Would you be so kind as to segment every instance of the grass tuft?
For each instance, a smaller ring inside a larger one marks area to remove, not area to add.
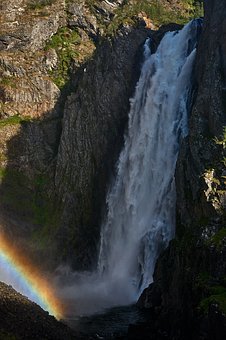
[[[55,0],[30,0],[28,3],[28,9],[33,10],[37,10],[42,9],[46,6],[51,6],[54,2],[55,4]]]
[[[30,116],[26,116],[14,115],[15,116],[8,117],[4,119],[1,119],[0,122],[0,128],[2,128],[8,125],[15,125],[20,124],[24,122],[31,121],[31,117]]]

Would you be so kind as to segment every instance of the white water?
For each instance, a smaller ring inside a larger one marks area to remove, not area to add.
[[[197,23],[193,21],[177,34],[170,32],[165,35],[156,53],[151,56],[147,51],[147,44],[145,48],[146,61],[143,66],[141,75],[134,97],[131,101],[131,110],[129,116],[129,129],[125,141],[125,145],[119,160],[117,178],[107,197],[108,213],[106,223],[102,226],[100,255],[99,259],[99,269],[108,280],[122,284],[122,288],[126,290],[132,283],[138,292],[144,288],[151,282],[155,263],[160,252],[174,236],[175,222],[175,203],[176,197],[175,192],[174,175],[179,146],[179,138],[187,134],[187,109],[188,99],[191,89],[191,76],[197,39]]]
[[[197,39],[200,23],[199,21],[193,21],[178,32],[170,32],[165,35],[160,44],[156,53],[151,55],[147,41],[144,52],[145,60],[134,97],[131,101],[131,109],[129,115],[129,124],[124,147],[119,159],[116,179],[107,197],[108,213],[101,232],[101,241],[98,268],[98,272],[84,276],[79,278],[80,282],[72,288],[67,290],[68,297],[71,293],[79,305],[80,310],[84,313],[88,307],[90,313],[101,308],[133,303],[145,287],[149,285],[152,280],[153,273],[156,260],[160,253],[174,236],[175,224],[175,209],[176,199],[174,177],[180,138],[187,134],[187,121],[189,102],[191,95],[191,79],[196,50]]]

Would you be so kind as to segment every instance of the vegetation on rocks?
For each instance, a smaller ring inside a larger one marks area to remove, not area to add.
[[[1,76],[0,79],[0,87],[10,86],[11,87],[17,87],[16,80],[16,78],[12,76]]]
[[[226,228],[221,228],[220,230],[213,235],[209,241],[210,245],[214,245],[218,250],[220,250],[222,249],[225,244],[226,246]]]
[[[169,1],[127,1],[103,15],[98,6],[102,6],[103,1],[88,0],[84,2],[87,10],[86,22],[81,22],[80,17],[73,21],[66,11],[61,14],[63,18],[54,27],[50,26],[59,12],[47,7],[58,4],[57,0],[35,0],[29,2],[29,13],[37,13],[44,8],[49,18],[50,32],[42,28],[47,20],[34,15],[36,21],[30,22],[35,28],[31,33],[27,31],[28,19],[25,27],[19,29],[24,32],[14,45],[14,51],[21,48],[26,58],[21,58],[19,63],[6,51],[0,66],[6,74],[2,80],[2,86],[10,89],[17,84],[17,76],[31,80],[23,89],[25,95],[23,101],[31,108],[50,102],[47,93],[51,93],[52,109],[44,105],[42,111],[38,111],[37,116],[53,116],[43,128],[34,120],[30,124],[22,124],[24,128],[18,143],[11,144],[11,139],[16,138],[11,133],[4,143],[8,152],[1,153],[0,158],[8,161],[9,166],[0,169],[0,203],[6,213],[14,217],[19,215],[21,224],[29,222],[31,226],[29,237],[41,250],[47,249],[49,244],[58,232],[57,238],[62,240],[59,248],[66,259],[72,257],[86,269],[93,258],[98,237],[99,210],[104,198],[104,193],[123,139],[123,130],[126,120],[127,105],[137,79],[131,79],[134,74],[134,64],[139,65],[135,53],[146,38],[145,32],[137,36],[134,32],[129,36],[113,40],[121,26],[136,25],[146,19],[146,25],[157,27],[170,22],[184,23],[194,16],[202,15],[202,6],[200,1],[181,0],[179,7],[171,7]],[[166,289],[172,290],[175,301],[179,301],[180,295],[175,294],[175,282],[181,284],[183,290],[185,286],[182,277],[189,282],[198,247],[202,249],[210,246],[220,253],[223,249],[226,232],[225,227],[217,229],[204,246],[200,244],[201,227],[205,227],[209,220],[202,212],[198,212],[195,227],[187,230],[184,235],[172,242],[175,258],[175,265],[169,274],[168,264],[162,275]],[[68,99],[65,111],[66,96],[56,88],[52,81],[62,90],[70,79],[76,68],[89,58],[101,40],[103,46],[95,57],[97,61],[88,65],[79,84],[80,90]],[[201,276],[198,285],[206,284],[205,293],[200,304],[201,309],[207,310],[207,306],[215,301],[225,311],[225,286],[221,282],[210,288],[206,278]],[[215,164],[208,164],[210,171],[214,170],[211,187],[214,198],[223,189],[225,160],[221,151],[220,157]],[[0,129],[23,123],[30,119],[22,113],[0,120]],[[34,39],[36,26],[40,27],[45,47],[35,47],[37,52],[32,52],[26,39],[30,36]],[[56,186],[63,203],[64,215],[54,200],[54,195],[49,193],[50,185]],[[222,151],[226,146],[225,135],[211,142]],[[21,101],[21,97],[16,90],[14,95],[8,96],[16,109]],[[186,204],[199,206],[194,200],[194,191],[190,190]],[[25,145],[18,160],[15,160],[15,148],[20,149],[22,139]],[[3,44],[14,39],[14,34],[2,38]],[[170,287],[167,276],[180,275],[172,280],[174,287]],[[61,121],[64,110],[64,132],[61,134]],[[44,79],[50,80],[45,86],[37,80]],[[49,57],[51,51],[56,52],[57,58]],[[38,95],[32,96],[31,101],[27,100],[38,89]],[[202,272],[206,268],[198,268],[197,272]],[[11,115],[4,109],[4,116]],[[51,83],[56,92],[49,88]],[[83,2],[66,1],[75,4]],[[90,18],[97,22],[96,27]],[[57,138],[51,134],[56,131]],[[15,45],[22,41],[24,45]],[[76,251],[81,256],[76,258]],[[37,170],[37,165],[43,168]]]
[[[9,117],[8,117],[4,119],[1,119],[0,122],[0,129],[8,125],[15,125],[20,124],[24,122],[30,121],[32,119],[28,116],[24,116],[24,117],[17,115]]]
[[[192,18],[202,16],[203,14],[203,7],[202,2],[190,0],[184,0],[180,3],[178,7],[171,7],[171,4],[167,5],[164,1],[154,0],[144,0],[142,1],[136,0],[132,1],[125,1],[123,5],[114,10],[113,13],[112,19],[110,22],[106,22],[101,15],[97,15],[100,27],[102,27],[106,35],[115,35],[119,28],[125,25],[136,25],[140,17],[141,18],[146,18],[147,19],[146,23],[148,27],[149,23],[151,28],[156,27],[173,22],[181,24],[185,23]],[[98,3],[98,1],[87,1],[87,2],[92,11],[95,15],[95,7]]]
[[[32,10],[38,9],[42,9],[43,7],[52,5],[56,0],[29,0],[28,4],[28,8]]]
[[[223,127],[222,137],[220,138],[215,137],[214,140],[216,144],[223,146],[223,150],[224,149],[226,148],[226,126]]]
[[[199,305],[199,307],[200,311],[206,313],[204,314],[208,314],[209,308],[211,304],[216,304],[221,312],[225,314],[226,316],[226,288],[225,286],[215,285],[209,287],[209,296],[202,299]]]
[[[70,75],[69,74],[71,64],[73,60],[75,60],[79,53],[77,46],[81,43],[81,39],[79,35],[76,30],[72,30],[66,27],[59,29],[57,33],[53,36],[46,46],[46,50],[53,48],[57,52],[58,60],[57,67],[49,72],[52,78],[55,83],[59,88],[63,88],[66,83],[69,79]]]
[[[18,27],[13,27],[9,19],[12,15],[12,8],[3,0],[5,10],[0,22],[0,28],[3,33],[0,42],[4,52],[1,57],[0,64],[2,100],[0,126],[3,138],[0,154],[1,166],[5,169],[1,176],[3,185],[1,189],[3,194],[1,201],[6,208],[16,213],[20,213],[23,219],[29,218],[31,222],[40,225],[39,231],[33,233],[32,237],[39,239],[45,239],[49,231],[57,228],[57,221],[51,220],[50,215],[57,215],[47,201],[45,191],[48,184],[44,185],[43,180],[37,177],[42,176],[50,166],[51,177],[50,181],[53,185],[54,168],[61,130],[61,119],[67,91],[62,91],[74,76],[77,68],[91,57],[96,46],[101,42],[112,42],[108,47],[109,52],[114,46],[114,40],[119,29],[124,25],[136,25],[144,17],[156,26],[172,21],[183,22],[193,15],[193,9],[191,1],[172,2],[151,0],[114,2],[114,7],[103,1],[95,0],[76,1],[72,0],[31,0],[15,3],[21,9],[13,11]],[[78,220],[86,225],[90,224],[90,201],[82,200],[84,210]],[[119,51],[120,58],[124,58],[122,75],[124,80],[128,62],[125,56]],[[39,125],[39,120],[46,116],[49,121],[45,126]],[[134,35],[130,39],[137,39],[136,48],[145,40]],[[93,164],[97,162],[97,152],[92,153]],[[112,95],[115,85],[112,83],[108,86]],[[47,17],[39,16],[44,8]],[[17,140],[16,134],[22,135],[14,145],[13,139]],[[21,155],[15,156],[15,150],[21,150]],[[118,122],[121,130],[125,120]],[[103,77],[100,78],[98,87],[103,83]],[[92,93],[93,80],[89,91]],[[112,52],[112,63],[115,56]],[[126,89],[130,96],[133,93]],[[68,11],[71,4],[73,10]],[[105,80],[110,72],[106,72]],[[97,67],[100,69],[101,61]],[[109,114],[104,109],[104,114]],[[24,124],[28,121],[32,124]]]

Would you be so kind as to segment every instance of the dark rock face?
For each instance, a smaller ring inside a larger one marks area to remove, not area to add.
[[[82,259],[80,268],[91,263],[95,258],[97,243],[98,224],[100,219],[101,207],[106,190],[106,184],[109,180],[123,142],[123,135],[129,107],[129,98],[132,94],[139,72],[139,49],[150,32],[144,28],[122,30],[118,38],[102,40],[96,16],[101,17],[104,11],[105,21],[111,20],[111,13],[123,3],[119,0],[111,3],[99,2],[93,13],[87,1],[70,1],[65,8],[65,1],[59,0],[48,2],[24,0],[8,1],[3,0],[0,6],[1,15],[0,26],[1,30],[0,47],[2,51],[0,61],[0,119],[6,119],[6,123],[0,123],[0,224],[10,233],[28,239],[32,249],[49,253],[59,263],[61,259],[77,257],[77,263]],[[70,74],[64,88],[59,89],[53,76],[67,61],[68,55],[62,54],[59,43],[60,32],[66,32],[64,38],[70,46],[69,55],[73,54],[76,46],[76,58],[71,60],[67,70]],[[89,37],[93,38],[99,47],[92,61],[81,66],[87,58],[91,56],[95,46]],[[57,32],[57,44],[48,48],[50,37]],[[72,31],[76,32],[79,43],[70,42]],[[65,113],[62,141],[59,148],[60,137],[62,130],[62,117]],[[70,91],[76,93],[70,97],[64,111],[64,106]],[[61,257],[56,249],[59,244],[61,250]],[[63,153],[70,150],[72,157]],[[82,121],[75,126],[76,118]],[[39,7],[40,2],[46,5]]]
[[[66,326],[44,311],[37,305],[18,293],[11,287],[1,282],[0,283],[0,339],[34,339],[59,340],[81,339],[81,336],[79,336]]]
[[[58,232],[59,242],[71,250],[69,254],[76,269],[94,263],[99,234],[99,228],[101,217],[101,207],[104,202],[108,185],[123,142],[123,135],[129,109],[129,99],[132,95],[139,75],[142,52],[142,45],[151,31],[142,28],[136,29],[123,30],[113,42],[106,41],[97,49],[93,61],[85,66],[73,94],[68,99],[64,113],[63,128],[58,155],[55,181],[63,207],[62,226]]]
[[[225,19],[226,11],[225,3],[219,0],[205,2],[205,16],[203,30],[197,53],[197,57],[195,70],[196,90],[194,97],[194,103],[190,119],[190,134],[182,143],[176,171],[177,195],[177,225],[176,238],[162,255],[157,264],[154,277],[154,282],[145,290],[138,303],[142,307],[149,308],[151,317],[156,329],[167,338],[174,339],[223,339],[226,333],[225,324],[225,298],[226,290],[225,277],[226,273],[225,256],[226,252],[225,213],[225,183],[224,179],[225,169],[225,138],[224,129],[226,122],[225,92],[226,52],[226,23]],[[144,339],[153,339],[148,336]]]
[[[61,225],[57,232],[58,248],[67,248],[67,253],[63,260],[72,264],[75,269],[87,269],[95,265],[100,233],[100,225],[104,216],[106,195],[123,143],[123,138],[129,111],[129,99],[132,95],[139,76],[143,53],[143,43],[147,37],[151,35],[155,48],[166,32],[181,29],[180,25],[172,24],[163,26],[157,33],[144,28],[132,29],[123,29],[117,38],[112,41],[107,40],[102,43],[97,50],[92,61],[88,63],[80,73],[79,80],[75,82],[75,89],[67,101],[64,112],[63,127],[57,159],[55,182],[62,211]]]
[[[0,9],[0,152],[0,222],[4,228],[14,235],[21,234],[22,238],[26,237],[33,248],[52,254],[57,259],[59,253],[56,247],[60,244],[62,256],[55,262],[74,257],[77,264],[81,260],[81,268],[85,268],[85,263],[91,264],[95,259],[101,214],[101,206],[104,206],[104,197],[122,144],[129,106],[129,98],[132,94],[139,74],[138,50],[150,32],[145,29],[145,13],[140,13],[139,1],[60,0],[1,0]],[[160,0],[168,12],[180,13],[187,19],[184,2],[172,0]],[[155,35],[156,45],[164,32],[165,28]],[[62,130],[62,120],[64,127],[58,156],[59,142]],[[66,138],[73,143],[71,147],[66,145]],[[128,29],[131,24],[138,29]],[[66,101],[70,92],[75,93]],[[72,156],[65,154],[63,152],[70,152]],[[97,46],[97,53],[93,54]]]

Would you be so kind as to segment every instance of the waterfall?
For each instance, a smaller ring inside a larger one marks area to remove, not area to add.
[[[144,47],[144,62],[134,96],[131,100],[131,109],[129,115],[128,131],[125,137],[124,147],[120,155],[117,168],[117,174],[107,196],[108,213],[101,229],[101,239],[98,266],[98,270],[92,273],[73,273],[73,285],[64,288],[63,294],[73,305],[73,314],[91,314],[109,307],[129,304],[135,302],[142,290],[151,283],[155,264],[160,253],[174,236],[175,228],[175,216],[176,196],[174,176],[180,141],[188,132],[187,119],[191,103],[192,91],[192,74],[196,51],[197,40],[200,32],[201,21],[197,19],[190,22],[180,31],[166,33],[156,52],[152,55],[150,47],[151,41],[147,40]]]
[[[125,138],[125,144],[120,156],[117,169],[117,177],[107,197],[108,212],[106,220],[102,227],[101,240],[98,268],[104,279],[110,282],[120,290],[128,290],[130,286],[134,286],[134,294],[138,294],[151,282],[155,264],[161,250],[165,248],[174,236],[175,228],[175,210],[176,200],[174,174],[178,153],[180,139],[188,134],[187,119],[192,87],[191,77],[196,51],[197,39],[200,28],[200,20],[193,20],[180,31],[166,33],[154,55],[148,51],[149,40],[145,45],[144,52],[145,60],[134,97],[131,101],[131,109],[129,115],[129,121],[128,132]]]

